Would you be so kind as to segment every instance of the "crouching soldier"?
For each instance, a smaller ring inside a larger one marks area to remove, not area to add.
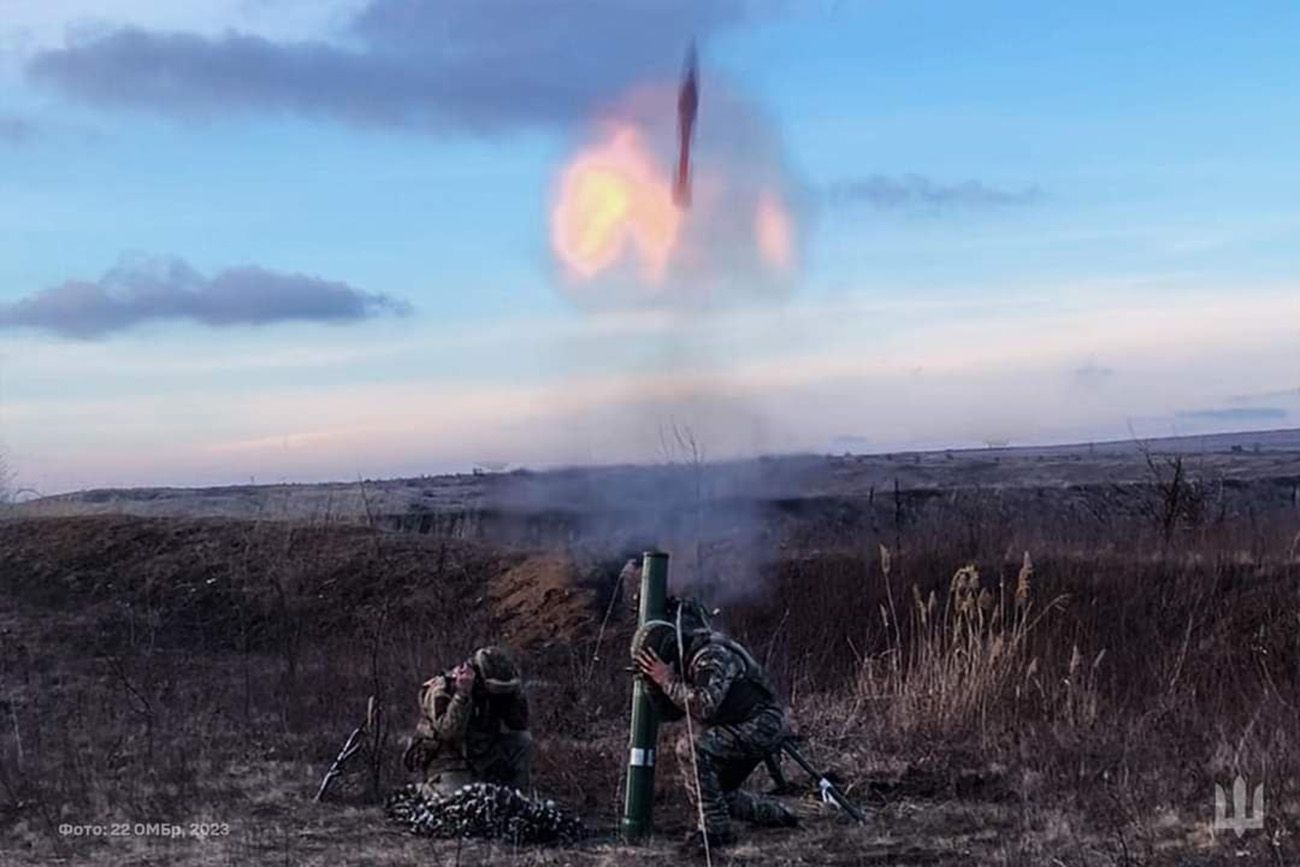
[[[402,759],[408,770],[422,774],[427,795],[447,794],[471,782],[488,782],[525,790],[530,787],[532,743],[528,728],[528,705],[518,670],[508,655],[498,647],[480,648],[465,662],[424,682],[419,695],[420,717],[415,733]]]
[[[703,816],[704,827],[687,838],[690,848],[724,846],[735,842],[730,820],[734,818],[765,826],[790,827],[798,825],[797,815],[774,799],[741,789],[748,776],[787,737],[786,713],[763,669],[743,646],[710,628],[707,616],[700,605],[688,601],[670,605],[668,621],[644,626],[638,636],[637,666],[641,674],[658,688],[652,692],[662,718],[679,719],[688,713],[694,725],[694,744],[685,732],[677,742],[677,754],[689,798]]]

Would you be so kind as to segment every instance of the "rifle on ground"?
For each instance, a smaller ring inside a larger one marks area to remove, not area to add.
[[[376,730],[378,711],[375,696],[368,698],[366,718],[362,725],[353,730],[343,747],[337,755],[324,777],[314,798],[316,802],[321,802],[334,780],[343,774],[345,767],[355,754],[366,746],[366,736]]]

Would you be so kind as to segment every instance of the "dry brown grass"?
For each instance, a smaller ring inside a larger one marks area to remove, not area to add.
[[[733,856],[742,861],[833,863],[1143,864],[1300,863],[1293,835],[1300,751],[1295,724],[1300,688],[1300,566],[1288,551],[1295,527],[1188,532],[1169,547],[1140,533],[1094,545],[984,530],[979,537],[925,525],[837,547],[789,550],[763,567],[763,593],[730,606],[725,619],[788,690],[816,761],[833,768],[853,794],[878,812],[873,826],[853,829],[808,801],[804,833],[753,835]],[[364,804],[310,804],[320,777],[374,693],[384,701],[391,727],[385,785],[396,783],[397,738],[414,722],[414,688],[421,678],[496,631],[485,600],[494,580],[522,562],[516,553],[347,527],[104,518],[0,523],[0,829],[3,863],[100,860],[122,863],[668,863],[664,847],[635,851],[607,842],[567,853],[430,843],[395,834]],[[536,777],[548,794],[581,811],[600,832],[615,828],[626,737],[625,622],[615,620],[593,659],[594,635],[579,631],[527,656],[540,748]],[[1268,783],[1269,827],[1237,842],[1208,835],[1211,786],[1238,773]],[[73,839],[57,835],[60,822],[228,821],[235,831],[221,840]],[[670,757],[664,764],[657,815],[668,834],[690,827]]]
[[[1030,589],[1031,561],[1027,552],[1013,588],[1002,582],[992,588],[982,585],[979,569],[971,564],[958,569],[953,575],[942,601],[933,588],[926,596],[913,584],[908,641],[903,641],[891,590],[886,590],[890,605],[879,609],[884,633],[893,637],[888,649],[863,661],[855,685],[862,700],[876,702],[884,709],[885,724],[902,737],[918,733],[973,734],[986,744],[997,722],[1005,718],[1008,705],[1016,713],[1033,692],[1044,693],[1039,659],[1030,655],[1028,638],[1041,619],[1065,603],[1064,595],[1051,600],[1041,611],[1036,610]],[[889,551],[881,546],[881,577],[888,587],[891,581]]]

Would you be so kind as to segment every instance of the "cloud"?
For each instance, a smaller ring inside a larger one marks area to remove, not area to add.
[[[62,48],[37,53],[27,66],[28,75],[90,105],[148,108],[170,115],[200,117],[233,110],[284,112],[320,116],[358,125],[423,129],[490,131],[572,121],[637,79],[677,72],[687,42],[743,21],[768,4],[758,0],[643,0],[615,4],[601,0],[453,0],[444,3],[413,0],[371,0],[350,22],[343,43],[277,40],[232,31],[219,37],[127,27],[72,41]]]
[[[218,345],[166,328],[146,341],[50,343],[19,333],[3,343],[6,385],[5,434],[31,482],[47,492],[99,485],[225,483],[248,477],[318,479],[395,475],[464,468],[486,456],[528,465],[661,460],[660,424],[688,424],[715,458],[753,452],[824,450],[833,436],[851,433],[870,438],[869,445],[836,447],[880,452],[980,444],[1003,437],[1019,443],[1128,439],[1131,420],[1143,437],[1186,431],[1170,424],[1177,409],[1229,405],[1215,395],[1257,387],[1261,371],[1300,370],[1294,323],[1300,320],[1300,294],[1293,285],[1274,292],[1214,292],[1190,284],[1169,295],[1134,291],[1139,282],[1090,291],[1064,310],[1031,303],[1035,298],[1070,296],[1072,284],[1035,285],[1024,294],[991,300],[921,294],[884,300],[868,292],[838,298],[798,298],[764,307],[677,317],[650,314],[682,337],[682,351],[669,370],[641,363],[660,343],[657,330],[642,334],[643,313],[485,320],[481,326],[424,316],[399,340],[390,340],[382,321],[341,330],[322,352],[317,334],[249,329],[233,331]],[[1064,375],[1090,357],[1117,369],[1103,400],[1083,400]],[[582,341],[604,341],[603,364],[562,370],[553,360]],[[726,335],[725,356],[718,364],[697,364]],[[1222,428],[1285,427],[1285,424],[1222,424]],[[157,363],[158,357],[180,358],[180,367]],[[193,412],[195,393],[202,394],[203,413]]]
[[[866,206],[883,210],[932,210],[994,208],[1026,205],[1038,202],[1043,198],[1043,192],[1036,185],[1017,190],[1000,189],[978,180],[968,180],[956,183],[942,183],[917,174],[894,176],[876,174],[864,178],[839,180],[827,186],[824,191],[826,203],[838,207]]]
[[[1114,377],[1116,373],[1113,368],[1099,364],[1094,361],[1090,361],[1074,369],[1072,374],[1076,382],[1082,385],[1089,386],[1098,385]]]
[[[39,134],[39,130],[36,124],[29,120],[20,116],[6,113],[0,113],[0,142],[15,144],[25,144],[36,138]]]
[[[70,337],[92,339],[151,320],[187,320],[213,326],[256,325],[290,321],[341,322],[358,321],[384,313],[403,315],[410,311],[405,303],[381,294],[364,293],[343,282],[329,281],[306,275],[277,272],[254,266],[228,268],[207,279],[180,259],[129,261],[109,271],[97,281],[71,280],[9,303],[0,303],[0,328],[31,327]]]
[[[832,437],[830,441],[832,448],[839,449],[864,449],[872,447],[875,443],[873,439],[864,435],[854,434],[841,434]]]
[[[1189,420],[1224,422],[1246,422],[1275,421],[1285,419],[1288,414],[1286,410],[1278,407],[1234,407],[1232,408],[1216,408],[1181,411],[1176,413],[1177,418]]]
[[[1296,387],[1244,394],[1234,395],[1228,398],[1229,402],[1234,404],[1245,403],[1252,403],[1262,400],[1295,399],[1300,398],[1300,387]]]

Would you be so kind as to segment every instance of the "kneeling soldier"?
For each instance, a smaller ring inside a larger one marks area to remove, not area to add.
[[[641,673],[658,688],[654,693],[661,718],[678,719],[688,713],[695,724],[694,744],[685,732],[677,743],[677,753],[689,798],[703,814],[704,827],[687,841],[692,847],[723,846],[735,842],[729,819],[735,818],[766,826],[793,827],[799,823],[796,814],[775,800],[740,788],[762,759],[776,752],[787,733],[785,710],[763,669],[746,649],[732,639],[711,630],[702,607],[687,600],[670,607],[669,621],[642,627],[637,664]]]
[[[489,782],[524,790],[530,786],[532,743],[528,728],[528,705],[518,670],[507,654],[498,647],[482,648],[452,670],[433,677],[423,684],[419,695],[420,717],[416,732],[402,759],[409,770],[421,773],[429,795],[446,794],[472,782]]]

